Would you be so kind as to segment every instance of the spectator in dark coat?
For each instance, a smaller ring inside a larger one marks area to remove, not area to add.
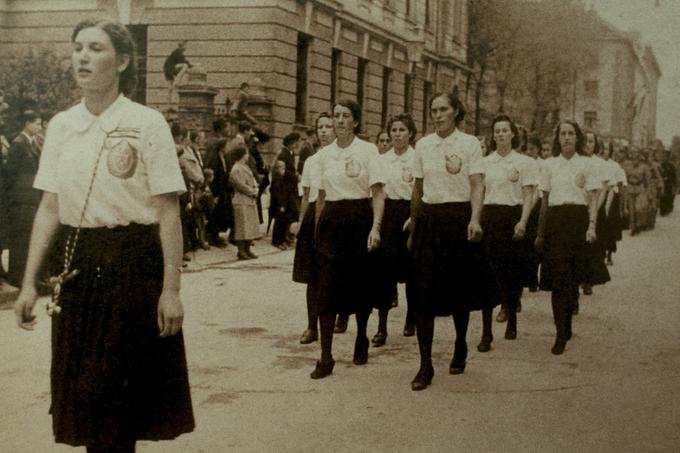
[[[11,285],[19,287],[22,282],[34,217],[41,199],[41,191],[33,188],[33,182],[38,169],[40,153],[35,137],[40,132],[42,125],[42,120],[35,111],[29,110],[23,113],[22,118],[23,130],[13,141],[9,149],[4,175],[4,189],[6,204],[8,211],[8,229],[9,267],[7,280]]]
[[[269,221],[274,223],[274,227],[272,235],[272,244],[282,250],[287,250],[289,243],[288,235],[290,224],[297,219],[298,213],[298,201],[297,186],[293,191],[285,178],[285,163],[281,160],[276,160],[272,175],[272,181],[270,189],[270,194]]]
[[[224,239],[220,238],[219,233],[226,231],[233,226],[233,209],[231,200],[232,190],[229,184],[229,174],[226,159],[226,146],[227,140],[224,138],[213,143],[207,150],[205,162],[205,168],[212,170],[214,178],[210,187],[213,195],[217,200],[216,204],[209,217],[206,227],[206,237],[209,244],[222,248],[226,247],[227,243]]]

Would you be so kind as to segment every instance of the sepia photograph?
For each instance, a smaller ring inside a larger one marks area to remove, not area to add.
[[[648,453],[680,451],[680,214],[674,210],[680,164],[680,0],[0,0],[0,387],[0,451],[10,453],[314,453],[349,452]]]

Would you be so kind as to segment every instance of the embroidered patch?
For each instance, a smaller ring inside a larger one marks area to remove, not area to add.
[[[513,167],[508,170],[507,174],[507,178],[509,182],[515,183],[519,181],[520,174],[518,170],[514,167]]]
[[[138,150],[132,145],[128,139],[124,138],[115,138],[113,139],[107,139],[106,148],[108,150],[107,157],[107,167],[110,174],[118,178],[127,179],[134,175],[138,162]]]
[[[586,181],[585,176],[583,173],[578,173],[575,176],[574,181],[575,185],[582,190],[585,186]]]
[[[402,172],[401,176],[403,181],[410,184],[414,181],[414,178],[410,167],[402,167]]]
[[[345,175],[351,178],[357,178],[361,173],[362,167],[361,163],[351,157],[349,160],[345,162]]]
[[[460,157],[454,153],[445,153],[446,164],[446,168],[447,172],[453,175],[457,174],[461,171],[462,167],[462,161]]]

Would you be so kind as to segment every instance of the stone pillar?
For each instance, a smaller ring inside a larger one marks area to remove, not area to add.
[[[207,85],[207,72],[199,65],[195,65],[188,69],[186,82],[177,88],[179,99],[178,114],[181,124],[187,128],[205,132],[211,131],[214,117],[214,98],[218,92],[218,89]]]
[[[264,145],[263,153],[266,161],[269,161],[271,156],[277,151],[274,147],[276,142],[273,138],[273,100],[267,97],[264,84],[261,79],[257,77],[248,82],[250,86],[248,101],[248,113],[254,117],[258,123],[256,127],[269,134],[272,138],[269,142]]]

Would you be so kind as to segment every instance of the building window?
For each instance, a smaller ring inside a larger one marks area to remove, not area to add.
[[[404,113],[412,113],[413,89],[413,81],[414,75],[410,73],[406,73],[404,83]]]
[[[368,59],[359,58],[358,62],[357,77],[357,100],[363,111],[365,94],[366,76],[368,63]]]
[[[146,104],[147,72],[147,25],[137,25],[128,25],[127,28],[131,35],[135,44],[137,52],[137,82],[135,90],[130,98],[136,102],[142,104]]]
[[[297,52],[296,88],[295,121],[299,124],[305,124],[307,115],[307,99],[308,77],[308,59],[311,42],[311,37],[302,33],[298,33]]]
[[[597,112],[593,111],[588,111],[584,112],[584,124],[585,128],[590,130],[594,130],[596,129],[597,121]]]
[[[422,130],[423,135],[425,135],[427,131],[428,127],[429,112],[430,110],[429,106],[431,99],[433,95],[433,83],[430,81],[424,81],[423,104]]]
[[[389,95],[391,75],[392,70],[387,67],[383,67],[382,87],[381,124],[381,128],[385,128],[387,123],[387,119],[389,107]]]
[[[431,9],[430,0],[425,0],[425,15],[424,22],[425,26],[429,28],[431,24],[431,17],[430,19],[431,13]]]
[[[598,81],[596,80],[589,80],[584,82],[585,86],[585,95],[588,97],[597,97],[598,95]]]
[[[341,57],[342,53],[339,49],[333,48],[332,51],[331,74],[331,97],[330,101],[331,105],[330,108],[332,109],[335,104],[337,98],[338,92],[339,71],[341,62]]]

